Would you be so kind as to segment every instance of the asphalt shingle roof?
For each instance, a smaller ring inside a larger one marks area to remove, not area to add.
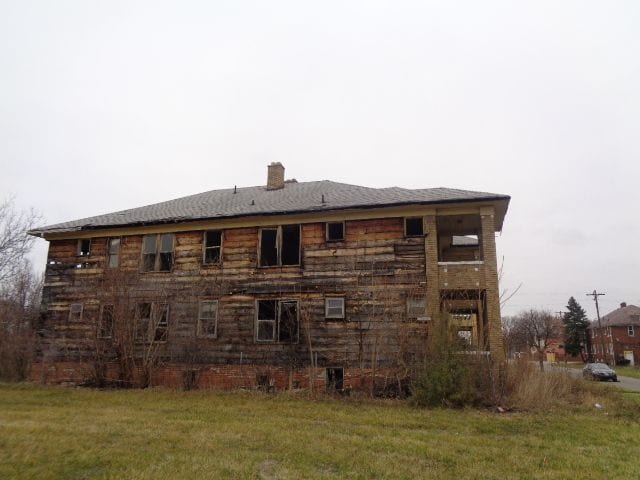
[[[209,219],[229,218],[258,215],[269,215],[338,210],[356,208],[371,208],[397,205],[451,203],[488,200],[492,201],[503,200],[508,201],[510,197],[506,195],[446,188],[408,189],[398,187],[382,188],[371,188],[323,180],[310,182],[287,181],[284,189],[274,190],[267,190],[265,186],[259,186],[231,189],[214,190],[141,207],[51,225],[32,230],[30,234],[37,235],[56,232],[64,232],[112,227],[156,224]]]
[[[627,306],[619,308],[609,313],[601,318],[602,327],[635,325],[640,326],[640,307],[633,305],[627,305]],[[592,322],[589,328],[598,328],[598,322],[596,321]]]

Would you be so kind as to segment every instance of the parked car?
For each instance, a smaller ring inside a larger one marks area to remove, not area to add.
[[[591,380],[606,381],[610,381],[618,382],[617,373],[607,365],[602,363],[588,363],[583,369],[583,378]]]

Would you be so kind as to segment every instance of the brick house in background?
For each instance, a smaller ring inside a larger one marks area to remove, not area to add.
[[[595,361],[604,362],[615,365],[628,361],[630,366],[636,365],[640,360],[640,308],[634,305],[628,305],[623,302],[619,308],[602,317],[599,325],[597,320],[588,327],[592,340],[592,351]]]
[[[267,186],[216,190],[156,204],[35,229],[29,233],[49,241],[38,350],[32,373],[33,379],[50,383],[78,383],[92,374],[99,356],[108,378],[116,378],[125,354],[138,359],[153,352],[155,356],[151,383],[179,387],[185,378],[201,387],[239,388],[265,384],[276,387],[330,384],[334,388],[357,387],[364,378],[395,381],[410,374],[423,357],[428,329],[445,314],[457,326],[461,340],[499,360],[503,359],[495,243],[495,233],[501,230],[509,201],[509,196],[444,188],[423,189],[369,188],[327,181],[301,182],[285,179],[283,165],[273,162],[268,168]],[[115,333],[118,315],[127,317],[123,329],[131,327],[136,343],[128,354]]]

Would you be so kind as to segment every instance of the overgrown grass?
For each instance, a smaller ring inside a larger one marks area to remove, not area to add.
[[[417,409],[402,401],[362,401],[298,398],[293,395],[274,395],[243,393],[182,392],[155,390],[101,391],[82,389],[45,388],[26,385],[0,385],[0,478],[74,479],[289,478],[478,478],[611,479],[640,477],[640,463],[637,459],[637,440],[640,436],[640,423],[631,410],[630,400],[622,404],[605,394],[601,400],[603,409],[584,406],[541,413],[499,415],[479,410]]]

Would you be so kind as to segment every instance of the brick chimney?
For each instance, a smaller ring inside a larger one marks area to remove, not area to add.
[[[272,162],[268,167],[267,190],[275,190],[284,188],[285,183],[284,178],[284,166],[279,162]]]
[[[627,304],[626,302],[622,302],[621,304],[620,302],[620,308],[624,308],[628,305]]]

